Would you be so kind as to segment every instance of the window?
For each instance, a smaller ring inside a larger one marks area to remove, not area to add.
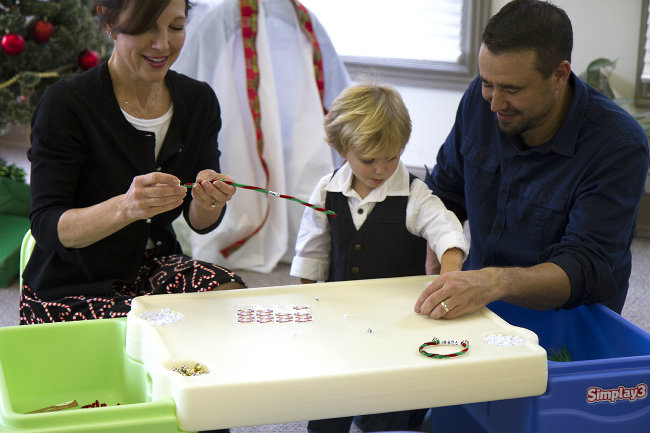
[[[466,0],[300,0],[304,5],[313,12],[326,29],[337,51],[342,57],[350,73],[367,72],[369,68],[394,78],[405,78],[411,81],[441,81],[460,84],[463,88],[477,73],[476,59],[482,30],[489,12],[489,2]]]
[[[650,19],[649,6],[650,2],[647,0],[642,0],[641,31],[639,49],[639,53],[638,70],[636,86],[635,97],[637,104],[646,106],[650,100]]]

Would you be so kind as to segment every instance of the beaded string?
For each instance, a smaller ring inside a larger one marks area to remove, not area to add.
[[[456,340],[444,340],[440,341],[438,338],[434,337],[432,341],[423,343],[419,348],[420,354],[426,357],[437,359],[453,358],[465,354],[469,349],[469,341],[467,340],[460,341]],[[430,346],[435,346],[438,345],[453,345],[462,347],[463,349],[457,352],[448,354],[444,354],[428,353],[425,349]]]
[[[337,214],[333,211],[323,208],[321,208],[292,196],[283,194],[265,189],[260,187],[237,183],[231,181],[221,180],[220,181],[233,186],[241,188],[255,191],[271,196],[285,199],[299,203],[303,205],[312,209],[337,218]],[[182,185],[189,189],[193,188],[193,183],[187,183]]]

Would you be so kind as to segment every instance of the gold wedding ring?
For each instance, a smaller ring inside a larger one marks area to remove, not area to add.
[[[446,304],[445,301],[443,301],[439,304],[442,306],[446,313],[449,313],[450,310]]]

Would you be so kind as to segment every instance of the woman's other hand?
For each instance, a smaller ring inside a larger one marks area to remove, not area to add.
[[[187,189],[180,185],[180,181],[177,177],[170,174],[158,172],[153,172],[144,175],[136,176],[133,181],[124,197],[121,208],[129,221],[149,218],[173,209],[181,205],[187,193]]]
[[[189,217],[189,221],[192,227],[196,230],[203,230],[217,222],[222,213],[225,206],[226,202],[230,200],[236,191],[235,187],[219,180],[234,181],[230,176],[207,169],[199,172],[192,189],[192,201],[190,205]]]
[[[203,209],[209,211],[221,210],[226,202],[230,200],[236,191],[235,187],[220,181],[223,180],[232,182],[234,181],[230,176],[207,169],[198,173],[197,177],[192,189],[192,196],[197,205]]]
[[[59,219],[57,227],[59,239],[66,248],[80,248],[88,246],[116,232],[126,226],[138,220],[146,219],[175,208],[181,205],[187,193],[186,187],[181,186],[178,178],[169,174],[157,172],[136,176],[133,180],[127,192],[91,206],[83,208],[70,209],[63,213]]]

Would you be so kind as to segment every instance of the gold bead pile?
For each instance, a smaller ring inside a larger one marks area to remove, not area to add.
[[[172,367],[171,370],[180,374],[184,376],[197,376],[207,374],[207,373],[203,368],[200,363],[196,363],[193,368],[186,365],[182,365],[179,367]]]

